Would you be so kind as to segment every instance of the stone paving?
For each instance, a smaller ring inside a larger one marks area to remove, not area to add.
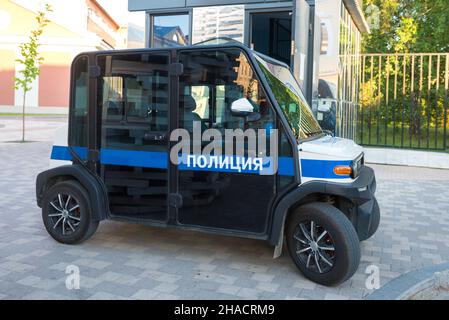
[[[61,116],[55,116],[51,117],[45,116],[26,116],[25,127],[26,131],[25,138],[30,141],[53,141],[54,131],[59,127],[67,123],[67,116]],[[22,137],[22,120],[20,116],[0,116],[0,143],[3,142],[19,141]]]
[[[185,231],[106,221],[101,223],[95,235],[89,240],[79,245],[69,246],[57,243],[47,234],[41,221],[40,211],[35,202],[35,176],[48,167],[51,142],[35,142],[30,143],[0,143],[0,264],[0,299],[249,299],[360,299],[372,293],[365,285],[368,275],[364,272],[369,265],[376,265],[380,271],[380,284],[384,285],[391,280],[408,271],[445,262],[449,260],[449,170],[444,170],[374,165],[378,180],[378,196],[382,217],[380,227],[374,237],[361,244],[362,254],[360,266],[357,272],[350,280],[339,286],[330,288],[315,284],[303,277],[293,264],[285,250],[283,257],[272,260],[273,249],[266,242]],[[80,289],[68,290],[66,286],[67,266],[76,265],[80,272]],[[3,141],[14,140],[12,131],[7,134],[0,125],[0,136]],[[41,140],[47,140],[51,131],[42,127]]]

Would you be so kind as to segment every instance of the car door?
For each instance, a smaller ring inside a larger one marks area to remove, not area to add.
[[[98,78],[97,95],[98,108],[101,112],[101,149],[100,153],[101,165],[101,175],[107,187],[111,214],[115,216],[141,220],[167,221],[168,169],[168,145],[169,75],[168,71],[169,59],[168,52],[156,52],[111,54],[98,56],[97,63],[101,71]]]
[[[207,129],[214,129],[224,134],[226,129],[261,129],[266,130],[276,128],[276,118],[262,86],[255,73],[245,53],[240,48],[224,49],[180,50],[179,61],[183,66],[183,72],[179,79],[179,107],[178,111],[179,127],[185,129],[192,135],[195,121],[203,134]],[[257,173],[234,170],[222,170],[218,168],[190,169],[184,166],[179,166],[178,179],[179,192],[182,197],[182,205],[178,210],[177,219],[179,224],[240,231],[260,234],[265,232],[267,225],[269,208],[276,191],[276,175],[261,175]],[[244,98],[259,109],[255,122],[242,117],[234,116],[231,111],[232,102]],[[207,144],[196,140],[192,143],[200,143],[202,152]],[[245,157],[249,152],[249,145],[245,144]],[[189,155],[196,155],[192,148]]]

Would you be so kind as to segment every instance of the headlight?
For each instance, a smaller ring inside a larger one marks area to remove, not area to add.
[[[354,179],[358,177],[360,173],[362,167],[364,163],[364,154],[362,153],[359,157],[352,162],[351,167],[352,170],[351,177],[352,178]]]

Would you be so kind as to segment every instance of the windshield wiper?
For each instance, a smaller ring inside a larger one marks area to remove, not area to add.
[[[310,137],[315,135],[322,134],[323,132],[321,129],[320,131],[316,131],[307,133],[307,136]]]

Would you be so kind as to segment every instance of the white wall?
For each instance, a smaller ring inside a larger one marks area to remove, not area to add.
[[[87,27],[87,5],[85,0],[44,0],[46,1],[38,0],[10,0],[32,11],[36,12],[44,9],[44,3],[49,3],[54,11],[48,15],[51,20],[73,32],[80,34],[86,33]]]
[[[380,148],[364,147],[365,157],[366,162],[381,164],[399,165],[438,168],[449,169],[449,154],[442,152],[434,152],[413,150],[409,150],[385,148]]]
[[[341,0],[316,0],[316,12],[321,21],[326,25],[329,36],[329,43],[327,55],[320,55],[319,69],[321,78],[324,78],[333,82],[337,80],[337,76],[339,71],[339,48],[341,4]]]

